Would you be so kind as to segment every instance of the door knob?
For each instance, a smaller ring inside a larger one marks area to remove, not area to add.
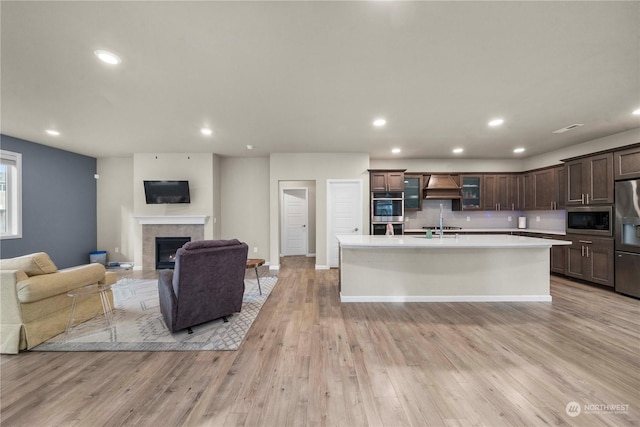
[[[360,229],[357,228],[355,228],[354,231],[356,232]]]

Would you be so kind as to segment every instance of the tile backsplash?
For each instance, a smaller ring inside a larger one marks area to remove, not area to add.
[[[507,228],[517,228],[519,215],[527,217],[527,229],[534,229],[554,231],[565,231],[565,217],[566,213],[564,210],[540,211],[452,211],[452,200],[423,200],[423,211],[413,211],[405,212],[405,229],[419,229],[425,226],[437,226],[439,222],[440,204],[442,204],[443,212],[443,222],[444,226],[478,229]]]

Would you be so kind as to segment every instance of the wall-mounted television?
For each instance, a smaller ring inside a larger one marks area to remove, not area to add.
[[[190,199],[189,182],[184,180],[145,180],[144,183],[145,196],[147,204],[163,204],[186,203],[190,203]]]

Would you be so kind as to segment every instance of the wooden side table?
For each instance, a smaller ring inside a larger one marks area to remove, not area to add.
[[[247,259],[246,265],[246,269],[253,268],[255,269],[256,277],[259,289],[260,295],[262,295],[261,287],[258,272],[258,267],[264,265],[266,260],[262,259]]]

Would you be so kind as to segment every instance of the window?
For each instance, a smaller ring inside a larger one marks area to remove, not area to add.
[[[21,194],[21,154],[3,150],[0,150],[0,235],[1,239],[18,238],[22,238],[22,217]]]

